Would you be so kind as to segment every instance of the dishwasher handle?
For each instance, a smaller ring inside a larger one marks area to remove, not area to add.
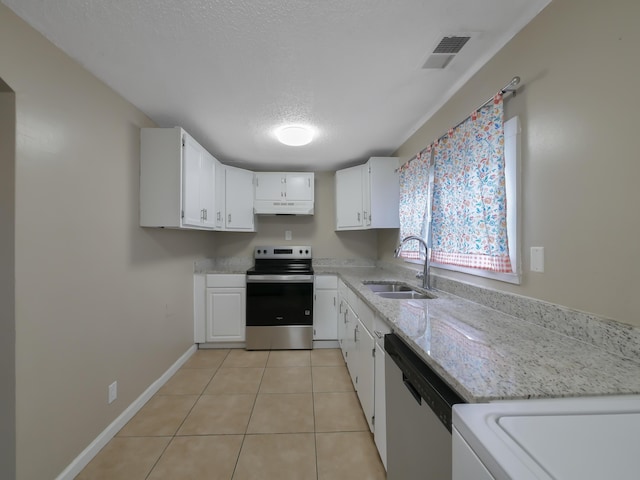
[[[421,395],[420,394],[416,388],[410,381],[403,371],[402,376],[402,380],[404,385],[419,405],[421,405],[422,401]]]

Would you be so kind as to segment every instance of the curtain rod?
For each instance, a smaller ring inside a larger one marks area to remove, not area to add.
[[[507,84],[501,89],[499,91],[500,94],[511,93],[515,96],[517,91],[517,87],[520,82],[520,76],[514,76],[511,81]],[[494,101],[495,95],[489,99],[482,104],[474,110],[475,113],[484,107],[490,104]],[[468,114],[468,116],[449,130],[454,130],[468,120],[472,116]],[[438,137],[438,141],[442,139],[448,135],[448,132]]]
[[[520,76],[514,76],[509,83],[508,83],[501,89],[499,91],[500,94],[511,93],[514,97],[517,92],[517,87],[520,83]],[[472,116],[470,115],[464,118],[464,119],[435,140],[431,145],[441,140],[449,135],[449,131],[454,130],[468,120]],[[473,110],[476,112],[494,101],[495,95]],[[415,159],[418,155],[425,150],[422,150],[402,166],[398,168],[398,172],[406,165]]]

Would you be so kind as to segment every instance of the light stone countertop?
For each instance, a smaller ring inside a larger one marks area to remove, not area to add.
[[[483,402],[499,400],[640,393],[640,359],[630,359],[568,336],[523,318],[519,318],[439,290],[432,292],[439,298],[426,300],[402,300],[381,298],[361,283],[366,280],[390,281],[404,281],[418,287],[418,280],[376,267],[343,268],[336,266],[315,266],[316,274],[335,273],[404,340],[418,355],[468,402]]]

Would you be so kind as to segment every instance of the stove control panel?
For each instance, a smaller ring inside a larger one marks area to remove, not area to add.
[[[254,259],[312,259],[312,251],[310,246],[259,246],[254,248]]]

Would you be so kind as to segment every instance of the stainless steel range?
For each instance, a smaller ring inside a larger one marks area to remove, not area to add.
[[[247,273],[246,318],[246,350],[298,349],[313,349],[313,291],[314,273],[312,267],[312,255],[310,246],[260,246],[255,248],[254,254],[255,264]]]

